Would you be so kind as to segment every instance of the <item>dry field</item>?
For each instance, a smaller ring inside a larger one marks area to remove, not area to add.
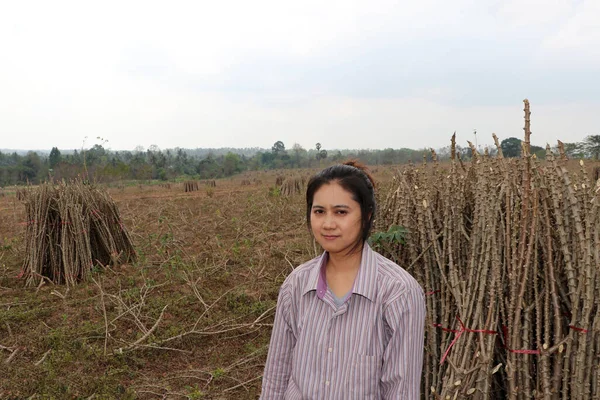
[[[107,189],[119,208],[123,223],[131,234],[139,259],[135,264],[104,268],[96,265],[92,280],[70,288],[45,282],[40,286],[27,288],[19,277],[24,259],[25,208],[10,190],[0,200],[0,398],[162,398],[257,399],[279,286],[292,268],[314,256],[317,250],[306,229],[303,195],[280,197],[274,187],[277,172],[263,172],[217,181],[215,188],[200,182],[198,191],[184,192],[183,183],[166,186],[122,186]]]
[[[71,288],[42,280],[39,286],[25,287],[21,274],[25,255],[24,233],[28,223],[23,205],[9,188],[0,200],[0,398],[157,398],[254,399],[258,397],[279,286],[294,267],[320,253],[306,230],[303,194],[282,195],[275,187],[275,181],[292,194],[311,171],[274,171],[242,175],[214,182],[189,182],[160,186],[133,184],[108,189],[133,240],[139,259],[131,265],[95,266],[91,279]],[[432,163],[402,168],[373,168],[379,187],[379,216],[375,226],[381,232],[396,224],[407,228],[406,242],[381,243],[384,252],[415,276],[426,290],[427,312],[423,398],[524,399],[536,398],[575,399],[597,398],[600,386],[600,262],[600,217],[596,179],[599,163],[483,158],[470,163]]]

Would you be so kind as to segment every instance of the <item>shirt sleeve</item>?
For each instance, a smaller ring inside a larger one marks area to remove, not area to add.
[[[289,289],[282,285],[278,298],[274,324],[271,337],[262,383],[261,400],[278,399],[282,399],[287,388],[290,376],[293,351],[296,343],[296,338],[290,322],[291,306],[291,298]]]
[[[420,399],[420,387],[423,361],[424,347],[425,300],[422,288],[418,285],[408,289],[384,309],[384,316],[389,332],[389,340],[384,352],[381,379],[381,392],[384,399],[395,399],[416,400]]]

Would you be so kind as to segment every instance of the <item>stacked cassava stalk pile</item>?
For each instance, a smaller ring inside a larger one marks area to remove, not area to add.
[[[427,309],[425,356],[422,390],[424,398],[449,399],[591,399],[600,397],[600,220],[599,205],[600,185],[590,178],[582,162],[578,171],[567,171],[564,153],[555,156],[547,147],[547,161],[539,161],[529,155],[529,106],[526,102],[525,140],[521,159],[504,159],[500,149],[497,158],[475,154],[471,162],[464,164],[453,156],[451,164],[446,168],[434,162],[434,166],[412,167],[396,176],[395,187],[382,204],[378,225],[380,231],[393,224],[401,225],[408,229],[407,242],[390,255],[415,276],[425,290]]]
[[[87,277],[94,265],[107,265],[119,262],[133,262],[136,256],[130,237],[120,219],[118,209],[108,194],[90,185],[75,182],[56,186],[48,183],[26,190],[23,195],[27,215],[26,242],[26,257],[23,271],[27,285],[34,285],[45,277],[55,283],[73,285]]]
[[[189,192],[198,191],[199,189],[198,182],[196,181],[188,181],[184,182],[184,192]]]
[[[285,179],[282,184],[280,190],[281,195],[286,196],[291,196],[302,193],[304,189],[305,183],[305,178],[299,175],[295,175]]]

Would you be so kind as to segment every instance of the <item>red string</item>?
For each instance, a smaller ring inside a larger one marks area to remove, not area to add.
[[[32,220],[30,221],[20,222],[19,225],[28,225],[36,223],[36,220]]]
[[[453,333],[457,333],[460,331],[451,329],[448,328],[445,328],[440,324],[433,324],[434,327],[438,327],[442,329],[444,331]]]
[[[433,291],[431,291],[424,294],[428,295],[431,295],[441,292],[441,290],[435,290]]]
[[[526,350],[528,349],[518,350],[510,349],[508,346],[508,330],[507,326],[503,325],[502,328],[503,333],[505,342],[504,347],[510,352],[518,354],[528,354],[537,355],[541,354],[540,350]]]
[[[588,330],[583,328],[581,328],[571,325],[569,325],[569,328],[583,333],[588,333]],[[563,317],[564,316],[571,319],[572,315],[569,311],[563,313]]]
[[[460,330],[455,330],[451,329],[442,327],[441,324],[433,324],[434,327],[440,327],[443,331],[455,333],[455,338],[448,347],[443,356],[440,362],[440,366],[443,364],[450,351],[450,350],[464,332],[480,333],[491,334],[497,334],[497,331],[478,329],[470,329],[465,327],[461,319],[457,316],[456,318],[460,325]]]
[[[584,333],[588,333],[588,330],[581,328],[575,326],[569,325],[569,328],[574,329],[572,330],[578,331]]]

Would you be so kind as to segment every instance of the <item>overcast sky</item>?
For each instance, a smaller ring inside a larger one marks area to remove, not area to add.
[[[0,6],[0,148],[25,149],[74,149],[99,143],[98,136],[108,141],[105,146],[114,150],[130,150],[136,147],[270,147],[279,139],[290,149],[295,142],[309,149],[318,141],[326,148],[438,148],[447,145],[454,130],[461,145],[476,137],[479,145],[492,143],[492,131],[501,138],[523,136],[523,98],[529,98],[532,109],[532,144],[555,144],[556,138],[570,143],[600,131],[600,0],[420,0],[416,1],[350,0],[129,1],[18,1],[3,1]]]

